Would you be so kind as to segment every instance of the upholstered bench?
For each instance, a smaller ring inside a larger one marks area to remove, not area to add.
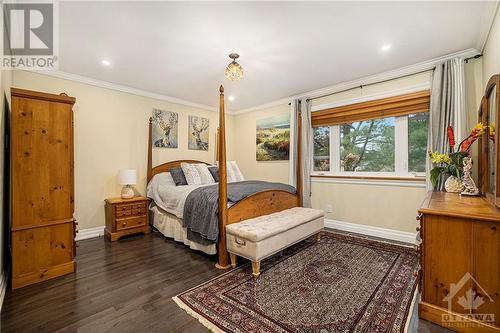
[[[324,227],[324,212],[321,210],[299,207],[294,208],[228,225],[226,227],[227,251],[229,252],[231,260],[231,264],[234,268],[237,263],[237,255],[251,260],[254,278],[260,275],[260,261],[282,250],[317,233],[318,242],[320,238],[320,233]]]

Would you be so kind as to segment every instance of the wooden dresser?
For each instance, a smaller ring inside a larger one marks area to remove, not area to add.
[[[420,284],[421,290],[421,301],[419,305],[419,317],[459,332],[477,333],[484,332],[500,332],[500,210],[481,197],[467,197],[452,193],[430,192],[422,205],[417,218],[420,222],[419,230],[422,240],[420,248],[421,260]],[[474,304],[470,304],[470,300],[475,300]]]
[[[149,199],[141,196],[129,199],[115,198],[105,200],[106,227],[105,232],[106,236],[110,238],[111,241],[115,241],[124,236],[139,233],[149,234],[150,230],[148,223],[148,209]]]
[[[12,286],[14,289],[75,271],[76,265],[74,260],[75,252],[74,186],[73,153],[73,113],[72,108],[76,98],[65,95],[56,95],[12,88],[11,95],[10,153],[11,221]]]

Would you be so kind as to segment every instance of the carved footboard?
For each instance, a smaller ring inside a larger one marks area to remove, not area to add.
[[[228,217],[227,224],[235,223],[255,217],[266,215],[299,206],[299,200],[297,195],[286,191],[278,190],[268,190],[253,194],[240,201],[228,209]]]

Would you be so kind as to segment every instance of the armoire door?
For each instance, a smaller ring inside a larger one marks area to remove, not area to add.
[[[73,252],[74,196],[73,145],[73,115],[72,106],[75,98],[27,91],[13,88],[12,93],[11,132],[11,165],[12,229],[13,284],[14,288],[60,275],[74,270]]]

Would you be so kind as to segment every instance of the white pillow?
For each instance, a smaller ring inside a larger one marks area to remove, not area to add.
[[[227,181],[230,182],[235,182],[244,181],[245,179],[240,170],[236,162],[237,161],[227,161]],[[218,166],[218,161],[217,164]]]
[[[207,165],[201,163],[197,164],[192,164],[181,162],[181,168],[185,176],[188,185],[198,185],[215,183],[213,178],[208,169]]]
[[[160,173],[155,175],[152,179],[157,178],[161,185],[166,186],[176,186],[174,181],[170,173],[171,172],[162,172]]]
[[[213,177],[208,168],[208,165],[201,163],[199,164],[191,164],[195,167],[199,174],[201,179],[201,184],[211,184],[215,183],[215,181]]]

